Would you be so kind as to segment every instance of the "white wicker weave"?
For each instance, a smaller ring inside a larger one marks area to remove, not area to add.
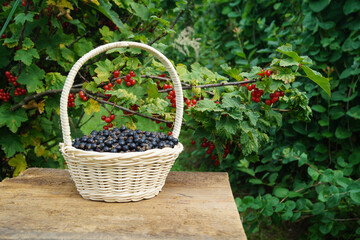
[[[86,54],[75,63],[68,75],[61,95],[60,106],[60,116],[64,143],[60,143],[60,149],[67,163],[72,178],[80,195],[84,198],[98,201],[115,202],[122,202],[137,201],[154,197],[160,192],[164,184],[169,171],[175,160],[182,151],[184,146],[179,142],[174,148],[152,149],[144,152],[114,153],[85,151],[72,147],[67,107],[68,96],[76,75],[79,70],[85,62],[99,54],[114,48],[133,47],[145,50],[156,57],[166,67],[174,86],[176,97],[176,114],[173,132],[173,136],[178,138],[181,128],[183,113],[183,95],[180,80],[175,69],[167,58],[161,53],[155,49],[145,44],[134,42],[114,42],[96,48]]]

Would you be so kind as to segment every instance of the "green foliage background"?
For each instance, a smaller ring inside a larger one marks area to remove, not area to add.
[[[284,77],[297,76],[292,84],[279,83],[279,87],[295,98],[283,99],[276,108],[294,110],[280,114],[263,105],[251,103],[246,89],[231,87],[217,88],[215,97],[222,101],[217,106],[204,91],[185,91],[185,97],[206,97],[197,107],[188,111],[196,117],[185,116],[186,122],[197,130],[184,130],[181,141],[187,145],[188,149],[175,164],[174,170],[228,171],[238,208],[249,236],[268,238],[262,231],[269,225],[278,226],[282,225],[301,226],[296,238],[313,239],[355,239],[360,237],[360,182],[360,148],[359,144],[360,118],[359,92],[360,4],[357,0],[336,1],[332,0],[309,1],[290,0],[280,1],[175,1],[71,1],[51,1],[33,0],[31,4],[19,6],[4,33],[7,37],[0,42],[0,88],[9,88],[3,72],[10,71],[18,77],[18,81],[33,95],[54,91],[29,104],[25,97],[12,97],[12,103],[0,103],[0,162],[1,178],[18,174],[28,166],[63,168],[63,160],[58,151],[58,143],[62,141],[58,112],[59,94],[67,73],[78,58],[95,47],[105,43],[123,40],[140,41],[152,45],[174,61],[182,81],[194,85],[243,80],[244,76],[254,80],[262,67],[288,69]],[[157,62],[135,50],[110,53],[109,60],[102,56],[95,63],[87,65],[80,72],[86,80],[93,78],[97,84],[108,81],[111,72],[126,64],[124,71],[135,70],[139,73],[157,75],[164,70]],[[70,110],[73,138],[101,127],[100,116],[108,113],[102,108],[98,113],[96,103],[84,102],[76,98],[77,108]],[[165,119],[171,120],[171,108],[151,108],[162,104],[151,102],[158,97],[154,91],[146,92],[154,98],[145,102],[133,97],[145,93],[148,86],[156,87],[154,80],[137,78],[139,86],[128,92],[113,93],[113,99],[129,107],[133,104],[144,104],[140,111],[147,113],[163,112]],[[300,56],[309,56],[312,60],[312,67],[330,79],[331,96],[314,83],[303,77],[309,73],[303,60],[296,62],[295,52],[276,51],[277,48],[289,42]],[[192,145],[193,134],[213,140],[221,162],[220,166],[216,166],[199,143]],[[115,124],[136,123],[140,129],[159,130],[153,122],[132,116],[122,116]],[[1,6],[0,23],[5,23],[16,1],[9,1]],[[176,43],[183,30],[190,26],[194,31],[188,35],[195,45],[186,42]],[[222,159],[223,141],[234,145],[227,159]],[[276,80],[270,78],[257,85],[266,89],[265,81],[275,90]],[[91,93],[99,90],[90,83],[83,87]],[[64,9],[70,9],[71,19],[61,14]],[[282,59],[283,68],[275,64],[274,58]],[[311,118],[308,103],[313,111]],[[146,66],[136,67],[137,62]],[[181,18],[173,25],[180,13]],[[79,78],[76,83],[85,82]],[[16,111],[8,111],[17,106]],[[84,113],[84,108],[92,114]]]

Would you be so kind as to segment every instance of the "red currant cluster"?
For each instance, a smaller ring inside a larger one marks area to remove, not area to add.
[[[253,85],[248,85],[247,87],[248,91],[252,91],[251,94],[252,97],[251,98],[252,101],[259,103],[261,100],[260,101],[262,94],[263,96],[264,91],[262,90],[258,90],[260,89],[256,88],[256,84],[251,84]]]
[[[136,80],[132,78],[136,76],[136,75],[134,71],[130,71],[125,77],[124,81],[126,82],[127,87],[129,87],[133,85],[135,85],[136,81]]]
[[[22,0],[22,4],[21,2],[22,6],[24,6],[25,8],[26,4],[26,0]]]
[[[267,76],[268,77],[274,72],[271,70],[262,69],[262,72],[257,74],[258,75],[262,77]]]
[[[26,95],[27,91],[27,90],[20,87],[18,87],[14,90],[14,94],[15,96]]]
[[[135,105],[130,106],[130,109],[134,111],[137,111],[139,106],[135,104]],[[127,111],[123,111],[124,114],[127,115],[131,115],[132,113]]]
[[[5,93],[4,89],[0,89],[0,100],[3,100],[4,102],[8,102],[9,99],[10,101],[10,94],[9,93]]]
[[[111,115],[107,117],[108,116],[103,115],[102,117],[101,115],[101,120],[105,121],[107,124],[108,125],[104,125],[103,128],[104,130],[108,130],[113,127],[113,124],[111,122],[115,119],[115,115],[113,114],[111,114]]]
[[[275,92],[270,94],[270,99],[267,99],[265,102],[266,105],[271,105],[273,103],[277,102],[279,99],[279,97],[283,97],[284,96],[284,92],[282,91],[275,91]]]
[[[103,23],[103,24],[109,27],[110,29],[110,30],[114,31],[118,29],[118,28],[115,23],[112,22],[114,21],[108,20]]]
[[[212,141],[208,141],[207,138],[203,138],[203,140],[200,146],[204,148],[208,148],[206,152],[207,154],[211,155],[211,159],[214,161],[214,165],[217,166],[221,165],[217,154],[212,154],[214,149],[215,149],[215,146]],[[224,160],[230,152],[230,144],[227,144],[222,157]],[[194,144],[196,144],[195,143],[194,139],[191,143]]]
[[[87,101],[88,99],[86,95],[85,97],[85,93],[82,91],[79,92],[79,97],[82,98],[83,101]]]
[[[184,100],[187,106],[187,110],[189,107],[192,107],[196,105],[197,101],[195,98],[191,100],[191,99],[184,98]]]
[[[76,95],[72,93],[70,93],[68,97],[68,106],[69,108],[73,107],[74,109],[75,105],[75,102],[74,101],[76,97]]]
[[[15,86],[20,85],[20,84],[16,82],[17,78],[18,77],[14,77],[8,70],[7,72],[6,70],[5,75],[7,78],[9,83],[12,83],[14,87]]]
[[[105,91],[105,92],[109,90],[113,90],[114,85],[110,82],[111,83],[109,83],[103,87]]]
[[[120,77],[119,79],[120,73],[117,69],[116,71],[114,71],[113,75],[115,79],[116,77],[116,80],[117,84],[121,84],[122,83],[122,79]]]
[[[176,108],[176,98],[175,91],[174,89],[168,92],[168,95],[169,96],[165,97],[169,99],[171,104],[173,105],[170,105],[174,108]],[[172,85],[168,85],[167,89],[168,88],[172,88]],[[164,84],[164,88],[165,90],[165,85],[166,85],[168,84]]]

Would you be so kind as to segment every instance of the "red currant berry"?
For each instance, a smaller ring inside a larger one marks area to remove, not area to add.
[[[121,84],[122,83],[122,79],[117,78],[119,79],[116,80],[117,84]]]
[[[191,104],[191,100],[190,99],[186,99],[185,102],[187,105]]]
[[[283,97],[284,95],[284,91],[280,91],[280,95],[279,96]]]
[[[101,120],[105,121],[106,117],[104,114],[102,117],[101,115]]]
[[[193,140],[192,139],[191,144],[195,145],[197,143]]]
[[[168,136],[172,135],[172,132],[170,130],[167,134]]]
[[[168,88],[168,85],[166,84],[164,84],[163,87],[164,90]]]
[[[129,82],[126,82],[126,85],[129,87],[132,85],[131,82],[127,81]]]
[[[135,77],[136,75],[134,71],[130,71],[129,73],[131,77]]]
[[[271,100],[269,99],[268,98],[265,102],[266,105],[271,105]]]
[[[276,91],[274,94],[275,97],[279,97],[280,96],[280,92]]]
[[[111,120],[114,120],[115,119],[115,115],[113,113],[110,117]]]
[[[83,99],[83,101],[87,101],[89,99],[85,96],[81,99]]]
[[[278,99],[278,97],[273,97],[271,100],[272,103],[275,103]]]
[[[210,150],[214,150],[215,149],[215,145],[213,144],[212,143],[209,147]]]
[[[212,150],[208,149],[206,152],[207,154],[211,154],[212,152]]]
[[[247,87],[248,91],[251,91],[252,89],[252,85],[248,85]]]
[[[1,36],[2,39],[5,39],[6,37],[5,33],[4,35],[3,33]]]
[[[137,80],[131,79],[130,81],[131,85],[135,85],[136,81]]]
[[[6,70],[5,75],[7,78],[10,78],[11,74],[8,70],[7,72]]]
[[[105,90],[109,90],[109,86],[107,85],[105,85],[104,88]]]
[[[110,117],[106,117],[105,120],[106,123],[110,123],[111,122],[111,118]]]
[[[212,160],[216,160],[217,159],[217,155],[213,154],[215,155],[211,155],[211,158]]]
[[[110,128],[114,127],[113,126],[113,124],[111,123],[107,126]]]
[[[114,78],[118,78],[120,74],[121,73],[117,70],[115,71],[114,72]]]
[[[85,96],[83,91],[80,91],[79,93],[79,97],[83,98]]]
[[[108,130],[108,126],[104,125],[106,126],[103,126],[104,131],[105,130]]]
[[[192,102],[194,105],[198,102],[197,101],[196,99],[193,99]]]
[[[113,87],[113,84],[111,83],[108,84],[110,90],[111,87]]]
[[[220,161],[217,159],[214,163],[215,166],[219,166],[220,165]]]

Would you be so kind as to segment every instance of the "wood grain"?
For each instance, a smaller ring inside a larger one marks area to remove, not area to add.
[[[245,235],[229,184],[227,173],[181,172],[170,172],[162,192],[154,198],[137,202],[123,203],[108,203],[85,200],[78,194],[67,170],[31,168],[25,171],[21,176],[0,182],[0,239],[155,239],[247,239]]]

